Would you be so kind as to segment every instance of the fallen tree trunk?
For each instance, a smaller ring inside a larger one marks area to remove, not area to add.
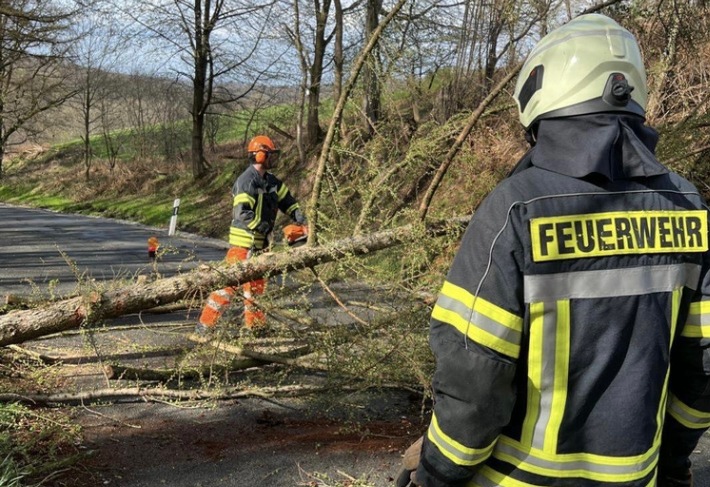
[[[233,388],[214,390],[176,390],[163,387],[147,388],[138,387],[113,389],[112,388],[90,391],[47,394],[26,394],[6,393],[0,394],[0,403],[17,402],[34,405],[48,405],[62,403],[81,403],[111,400],[134,400],[147,401],[171,399],[187,400],[222,399],[234,399],[252,397],[281,397],[285,396],[294,397],[328,391],[328,387],[303,385],[287,385],[289,386],[255,388],[247,389]]]
[[[0,346],[15,344],[50,334],[80,327],[83,323],[90,323],[168,304],[225,286],[236,286],[266,275],[271,276],[338,260],[348,256],[364,255],[412,240],[413,235],[422,234],[414,224],[363,236],[352,237],[317,247],[305,246],[281,253],[263,255],[230,266],[222,263],[210,266],[205,266],[177,276],[106,291],[95,291],[86,296],[75,297],[34,309],[14,311],[0,317]],[[427,225],[425,231],[427,237],[434,237],[463,230],[471,217],[467,216]]]

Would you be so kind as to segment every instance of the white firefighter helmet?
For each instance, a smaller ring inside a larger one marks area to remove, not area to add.
[[[563,117],[602,112],[627,112],[644,116],[647,100],[646,74],[638,43],[630,32],[608,17],[598,14],[588,14],[576,18],[551,32],[540,40],[529,55],[523,66],[516,85],[514,96],[518,105],[520,121],[527,131],[540,119]]]

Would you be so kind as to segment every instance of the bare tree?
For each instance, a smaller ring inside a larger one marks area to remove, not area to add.
[[[308,54],[305,46],[302,41],[302,36],[300,28],[301,22],[301,16],[299,0],[294,0],[293,5],[294,20],[293,25],[293,29],[286,25],[285,29],[290,38],[296,50],[298,56],[301,75],[298,90],[298,104],[296,126],[296,144],[299,156],[299,161],[303,164],[306,159],[306,143],[303,123],[306,107],[306,96],[309,73],[309,63]]]
[[[95,129],[99,124],[101,117],[106,115],[99,108],[105,98],[111,94],[108,81],[111,75],[110,71],[115,68],[117,61],[117,33],[113,26],[103,21],[106,17],[102,15],[91,15],[96,12],[91,10],[85,18],[75,22],[76,40],[71,43],[70,54],[78,67],[76,86],[78,93],[78,107],[82,121],[82,130],[81,137],[83,144],[83,152],[85,179],[89,181],[92,162],[91,138]]]
[[[293,0],[293,25],[286,25],[285,28],[293,47],[297,51],[302,79],[303,101],[301,105],[304,113],[299,116],[297,131],[302,133],[303,144],[299,144],[301,156],[321,142],[325,134],[320,122],[321,97],[324,87],[323,80],[327,73],[329,66],[333,66],[332,96],[336,104],[342,91],[345,65],[345,48],[344,44],[345,28],[345,17],[358,9],[361,1],[356,1],[344,8],[340,0],[314,0],[305,9],[299,0]],[[307,125],[302,127],[304,117]]]
[[[192,85],[192,100],[190,113],[192,121],[191,148],[192,176],[196,179],[203,177],[209,168],[204,146],[206,117],[212,105],[232,103],[246,96],[270,69],[275,60],[259,58],[257,64],[250,66],[249,62],[259,46],[269,23],[271,3],[260,4],[245,0],[197,0],[190,2],[179,0],[151,0],[140,2],[122,2],[116,6],[152,33],[154,42],[163,42],[162,55],[172,62],[171,68],[189,79]],[[241,71],[246,83],[227,83]],[[217,97],[215,88],[221,81],[221,97]],[[235,91],[228,89],[230,85]]]
[[[307,123],[306,134],[307,132],[307,144],[309,148],[316,146],[322,139],[323,135],[323,131],[320,125],[319,117],[320,111],[320,97],[322,89],[322,80],[324,69],[326,50],[333,36],[333,32],[326,33],[329,14],[331,4],[331,0],[313,0],[316,25],[315,23],[313,58],[310,66],[308,90],[308,100]]]
[[[347,82],[336,105],[319,157],[310,202],[310,230],[308,238],[308,246],[317,246],[318,238],[319,200],[325,172],[335,135],[341,124],[346,103],[349,99],[355,84],[367,58],[379,41],[383,31],[389,25],[408,0],[398,0],[370,36],[355,60],[351,69],[350,77]]]
[[[29,127],[29,123],[41,113],[59,106],[76,93],[69,83],[69,71],[63,63],[66,53],[69,29],[68,25],[73,12],[53,4],[40,4],[31,0],[5,0],[0,5],[0,179],[3,175],[3,162],[9,144],[21,142]]]

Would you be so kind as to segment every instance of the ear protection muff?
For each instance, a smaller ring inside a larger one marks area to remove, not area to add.
[[[260,150],[254,153],[254,159],[256,164],[262,164],[267,161],[268,156],[268,152],[264,150]]]

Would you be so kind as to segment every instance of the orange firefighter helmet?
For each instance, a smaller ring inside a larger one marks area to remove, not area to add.
[[[251,162],[257,164],[264,164],[271,154],[278,154],[279,152],[274,143],[269,137],[262,135],[258,135],[252,138],[248,144],[247,150]]]

